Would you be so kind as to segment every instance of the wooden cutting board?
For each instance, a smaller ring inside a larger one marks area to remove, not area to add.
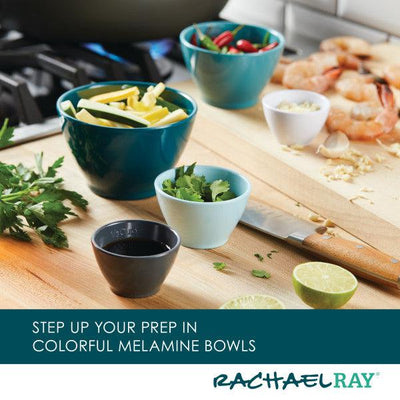
[[[297,155],[283,150],[269,130],[264,118],[261,104],[245,110],[230,110],[218,109],[200,101],[199,107],[202,114],[224,126],[226,130],[222,129],[217,133],[208,128],[196,133],[196,138],[203,141],[208,146],[227,158],[234,154],[232,162],[236,162],[245,169],[273,187],[310,208],[317,213],[333,220],[337,225],[373,246],[396,257],[400,257],[400,159],[389,154],[375,143],[352,142],[351,147],[369,156],[373,159],[377,153],[386,157],[383,163],[374,163],[372,172],[355,178],[351,183],[342,181],[329,181],[319,172],[326,164],[326,158],[316,155],[317,146],[325,139],[327,134],[325,130],[306,148]],[[373,45],[373,60],[367,63],[374,73],[380,73],[387,63],[400,63],[400,47],[389,44]],[[331,91],[325,94],[331,99],[332,104],[349,109],[354,103]],[[190,82],[176,85],[196,98],[200,96],[198,89]],[[270,84],[265,88],[264,93],[284,88],[278,85]],[[398,105],[400,105],[400,91],[394,90]],[[368,199],[348,200],[360,194]],[[363,188],[373,189],[370,193],[361,192]]]
[[[181,247],[174,265],[159,293],[145,299],[127,299],[114,295],[109,288],[96,263],[90,244],[90,238],[95,229],[105,223],[126,218],[137,218],[164,221],[155,197],[139,201],[112,201],[97,196],[90,192],[84,178],[71,154],[63,136],[55,136],[0,151],[0,158],[2,162],[33,165],[35,153],[44,151],[46,165],[63,154],[66,158],[60,174],[65,178],[66,187],[81,192],[89,201],[88,213],[80,213],[79,218],[72,218],[62,224],[70,243],[69,249],[58,250],[45,245],[35,237],[31,244],[0,237],[0,308],[195,308],[217,308],[231,298],[245,294],[267,294],[275,296],[284,302],[287,308],[308,308],[294,293],[291,280],[292,270],[296,265],[317,258],[276,239],[240,225],[234,231],[229,241],[222,247],[210,250],[197,250]],[[257,176],[247,171],[247,161],[254,152],[254,148],[231,134],[231,140],[214,148],[206,136],[229,137],[229,131],[200,112],[196,121],[192,135],[179,163],[189,164],[194,161],[204,164],[212,164],[234,169],[248,177],[252,185],[252,198],[306,219],[310,210],[267,184]],[[400,308],[400,291],[372,283],[361,279],[357,291],[345,308]],[[254,277],[250,274],[252,269],[264,269],[272,273],[269,280]],[[216,271],[212,264],[217,261],[224,262],[229,266],[225,272]],[[355,240],[350,234],[337,227],[333,231],[345,238]],[[230,144],[237,141],[243,145],[233,153]],[[273,249],[278,251],[271,260],[264,256]],[[254,257],[255,253],[263,254],[265,259],[262,263]],[[263,168],[265,160],[259,158],[259,169]]]

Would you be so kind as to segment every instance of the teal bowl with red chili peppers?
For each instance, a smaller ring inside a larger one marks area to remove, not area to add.
[[[203,99],[208,103],[214,106],[230,109],[238,109],[250,107],[257,103],[261,92],[270,79],[282,53],[285,41],[282,34],[272,29],[251,25],[244,25],[223,21],[214,21],[195,24],[184,29],[180,34],[180,40],[182,51],[186,66],[191,73],[193,78],[200,89]]]

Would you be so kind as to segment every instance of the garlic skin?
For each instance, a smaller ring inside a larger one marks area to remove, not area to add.
[[[336,132],[329,135],[326,139],[323,144],[318,147],[317,152],[327,158],[340,158],[348,150],[350,143],[348,136],[341,132]]]

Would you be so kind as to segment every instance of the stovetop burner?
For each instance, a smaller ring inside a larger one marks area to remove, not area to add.
[[[58,97],[68,89],[95,81],[117,80],[164,81],[171,75],[173,69],[172,64],[162,53],[174,47],[174,40],[166,39],[157,43],[136,43],[128,45],[104,45],[93,43],[85,43],[73,45],[58,45],[34,42],[15,31],[0,31],[0,121],[9,118],[11,125],[34,125],[46,123],[46,120],[56,115],[55,105]]]

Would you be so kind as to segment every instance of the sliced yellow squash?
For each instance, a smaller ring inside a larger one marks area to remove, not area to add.
[[[92,97],[89,99],[92,101],[103,103],[118,102],[122,100],[126,99],[130,96],[139,94],[139,91],[137,87],[132,87],[130,88],[129,88],[117,91],[100,94]]]
[[[161,126],[170,124],[184,119],[188,117],[188,116],[182,109],[178,109],[168,114],[168,115],[154,123],[150,126]]]
[[[126,104],[123,102],[110,102],[109,105],[116,108],[123,110],[126,108]]]
[[[97,118],[99,122],[102,126],[114,127],[116,126],[114,122],[106,119],[101,118]]]
[[[154,107],[154,109],[144,115],[143,114],[143,118],[147,120],[151,123],[153,124],[163,118],[167,116],[169,113],[168,109],[165,107],[158,108]]]
[[[76,114],[76,118],[81,121],[87,123],[97,125],[113,127],[112,122],[107,120],[95,117],[86,110],[84,108],[77,113]]]

